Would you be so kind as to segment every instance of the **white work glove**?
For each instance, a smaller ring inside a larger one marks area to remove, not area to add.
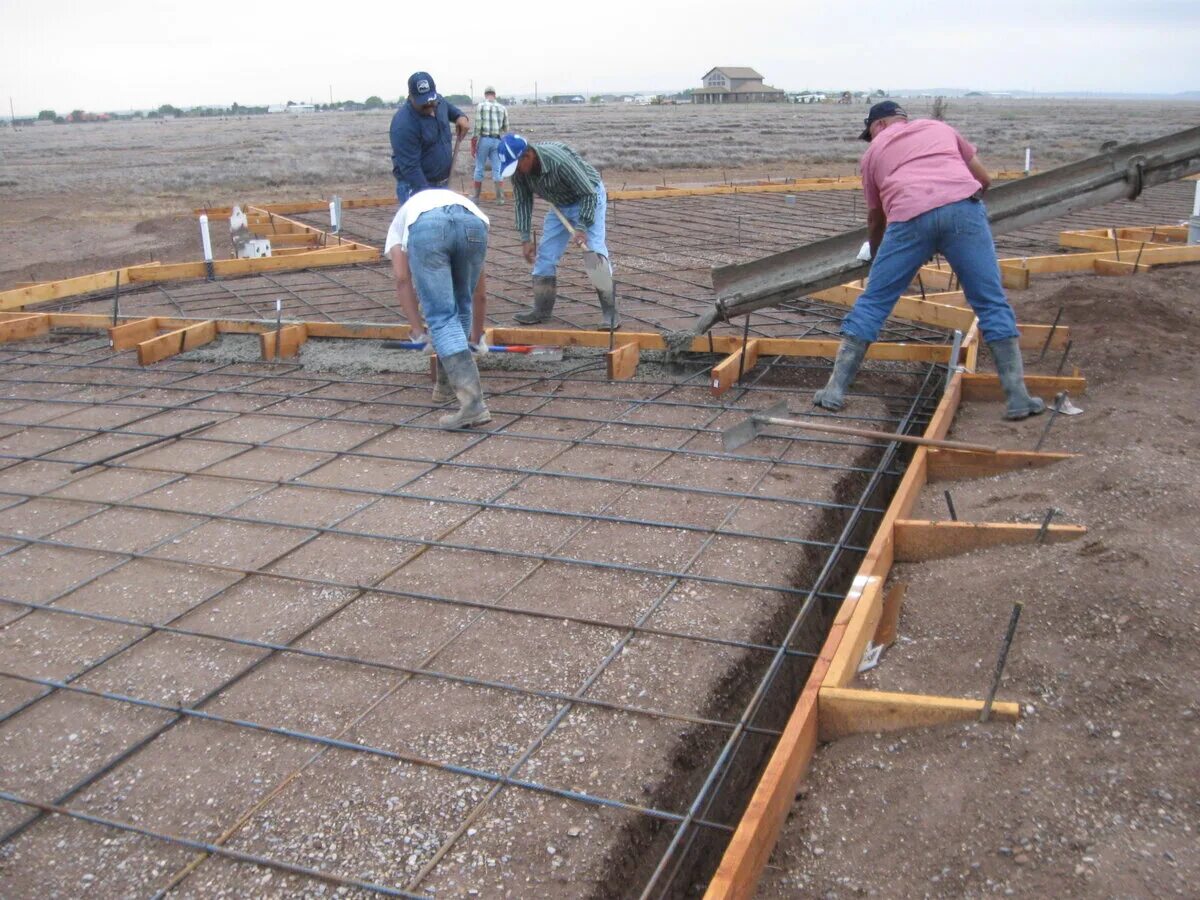
[[[410,332],[409,340],[413,342],[425,342],[421,352],[426,356],[432,356],[435,352],[431,338],[428,332],[417,332],[414,328]]]
[[[864,242],[858,253],[856,258],[860,261],[870,261],[872,258],[869,242]]]
[[[473,355],[480,357],[484,356],[490,351],[486,339],[486,334],[483,334],[477,344],[469,344],[469,347]]]

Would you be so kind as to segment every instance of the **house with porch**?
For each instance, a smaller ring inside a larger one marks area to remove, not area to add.
[[[785,102],[787,98],[786,91],[763,84],[763,76],[750,67],[717,67],[710,70],[703,76],[701,88],[692,93],[693,103],[778,102]]]

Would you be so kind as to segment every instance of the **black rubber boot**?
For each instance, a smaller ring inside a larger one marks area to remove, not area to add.
[[[1018,338],[1014,337],[988,344],[995,361],[1000,383],[1004,391],[1007,401],[1004,418],[1010,420],[1019,420],[1042,413],[1045,409],[1044,401],[1029,394],[1024,380],[1023,361]]]
[[[431,401],[435,403],[445,403],[455,400],[456,396],[446,376],[445,369],[439,358],[437,366],[437,373],[435,385],[432,392]]]
[[[854,379],[868,349],[869,342],[850,336],[844,336],[837,352],[830,377],[825,387],[814,393],[813,404],[832,411],[839,411],[845,407],[845,395]]]
[[[514,318],[519,323],[528,325],[542,323],[551,317],[556,298],[556,276],[533,276],[533,289],[534,301],[532,309],[526,312],[517,313]]]
[[[617,311],[615,286],[609,291],[597,291],[601,307],[602,316],[599,327],[602,330],[614,330],[620,328],[620,319]]]
[[[484,402],[477,366],[470,351],[466,350],[439,359],[439,365],[443,369],[460,405],[460,409],[456,412],[439,418],[440,426],[448,429],[463,428],[486,423],[491,421],[491,415]]]

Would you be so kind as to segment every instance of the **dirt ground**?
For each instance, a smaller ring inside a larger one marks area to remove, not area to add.
[[[388,196],[393,192],[387,135],[390,110],[370,112],[40,126],[0,133],[0,291],[23,281],[56,279],[146,261],[176,262],[200,259],[199,236],[190,209],[242,201],[270,203],[331,197]],[[583,107],[515,106],[509,111],[513,129],[535,140],[566,140],[601,170],[609,189],[854,174],[864,146],[857,138],[865,107],[833,104],[729,107],[608,105]],[[1026,146],[1033,149],[1035,169],[1092,156],[1103,142],[1144,140],[1194,125],[1200,108],[1196,102],[962,99],[950,100],[946,120],[964,130],[992,170],[1020,171]],[[451,183],[469,190],[471,160],[463,148]],[[905,100],[912,116],[929,115],[932,99]]]
[[[1056,420],[1042,449],[1082,454],[1056,466],[975,481],[937,482],[926,487],[915,518],[948,518],[943,491],[949,489],[960,520],[1039,522],[1049,506],[1058,509],[1055,522],[1087,525],[1084,539],[1038,547],[997,548],[947,560],[895,566],[892,578],[909,583],[897,642],[861,682],[880,689],[980,697],[985,693],[1014,600],[1025,604],[999,695],[1022,702],[1025,712],[1020,725],[964,725],[897,734],[864,734],[821,748],[762,883],[761,897],[949,896],[1104,897],[1195,896],[1200,871],[1200,693],[1193,675],[1200,664],[1195,511],[1200,505],[1195,466],[1200,444],[1195,388],[1200,371],[1194,350],[1200,334],[1200,270],[1185,267],[1132,278],[1036,277],[1031,290],[1010,295],[1021,320],[1051,321],[1060,306],[1074,342],[1070,359],[1088,379],[1083,416]],[[951,434],[955,438],[1031,450],[1046,422],[1003,423],[994,404],[965,404]],[[1037,370],[1054,371],[1059,355],[1051,351]]]

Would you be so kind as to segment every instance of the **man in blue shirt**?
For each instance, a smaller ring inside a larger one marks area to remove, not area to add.
[[[408,80],[408,98],[396,111],[391,121],[390,136],[394,176],[397,182],[396,194],[398,202],[403,205],[410,195],[430,187],[445,187],[448,182],[453,159],[451,129],[452,121],[460,139],[468,132],[469,118],[438,94],[433,78],[426,72],[414,72]]]

